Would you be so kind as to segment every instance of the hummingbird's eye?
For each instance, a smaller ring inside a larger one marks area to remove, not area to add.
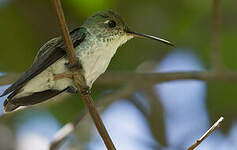
[[[109,28],[113,28],[116,27],[116,22],[112,20],[111,19],[108,23]]]

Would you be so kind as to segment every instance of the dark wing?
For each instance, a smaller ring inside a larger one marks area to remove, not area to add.
[[[57,37],[59,38],[55,38],[49,41],[43,46],[40,49],[33,63],[29,69],[21,75],[17,81],[4,91],[4,92],[0,97],[4,96],[13,91],[18,90],[23,87],[25,83],[26,83],[34,77],[40,73],[48,67],[59,59],[65,56],[66,54],[64,43],[61,37]],[[85,39],[86,35],[86,29],[81,27],[80,27],[70,32],[74,48],[75,47],[76,47]]]

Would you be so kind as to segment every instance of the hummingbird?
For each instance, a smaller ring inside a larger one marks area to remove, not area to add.
[[[79,61],[79,66],[81,66],[81,72],[85,79],[87,85],[90,89],[94,82],[99,76],[105,72],[112,58],[115,54],[118,48],[129,40],[135,37],[152,39],[172,46],[173,44],[166,40],[150,35],[133,32],[127,25],[123,18],[117,13],[111,10],[101,12],[97,12],[86,20],[83,25],[70,32],[71,37],[75,53]],[[27,106],[36,104],[47,100],[63,92],[76,93],[76,89],[72,79],[68,78],[64,78],[59,80],[54,80],[54,76],[68,71],[70,70],[64,44],[62,37],[57,37],[48,41],[41,47],[29,69],[20,76],[18,80],[5,90],[0,97],[10,94],[9,95],[4,102],[4,112],[10,112],[21,106]]]

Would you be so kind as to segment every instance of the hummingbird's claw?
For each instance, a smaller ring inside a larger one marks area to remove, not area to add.
[[[80,69],[81,71],[82,67],[80,64],[81,63],[77,63],[76,65],[70,65],[70,63],[68,62],[64,64],[69,70],[76,69]]]
[[[82,95],[86,95],[90,94],[90,87],[88,86],[84,86],[86,87],[82,87],[81,92]]]

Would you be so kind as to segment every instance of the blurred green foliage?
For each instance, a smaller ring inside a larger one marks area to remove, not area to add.
[[[69,1],[65,1],[66,4],[74,11],[75,11],[75,13],[79,14],[83,14],[90,15],[95,12],[98,11],[99,11],[106,8],[110,8],[111,4],[112,6],[113,0],[107,0],[79,0],[81,1],[75,0],[71,0]]]

